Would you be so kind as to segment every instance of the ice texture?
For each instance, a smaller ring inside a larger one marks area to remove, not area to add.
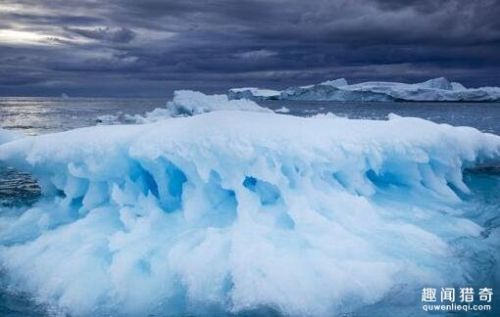
[[[230,99],[248,99],[259,100],[276,99],[280,96],[280,91],[273,90],[269,89],[263,89],[252,87],[248,87],[244,88],[233,88],[228,91],[228,95]]]
[[[157,108],[143,115],[132,115],[121,113],[114,115],[108,114],[97,117],[97,123],[107,125],[111,124],[130,123],[150,123],[171,118],[189,116],[195,115],[208,112],[219,111],[244,111],[267,112],[272,112],[272,110],[260,106],[253,101],[245,99],[237,100],[232,100],[226,95],[207,95],[200,92],[189,90],[179,90],[174,92],[173,99],[167,103],[165,108]]]
[[[4,216],[0,218],[0,262],[11,288],[33,294],[37,300],[54,306],[74,316],[107,315],[143,316],[220,315],[254,311],[270,314],[269,310],[292,316],[329,316],[352,312],[382,300],[396,289],[413,290],[422,285],[464,285],[467,274],[451,241],[478,237],[484,228],[461,216],[458,210],[469,190],[462,180],[462,169],[477,166],[498,165],[500,161],[500,137],[469,128],[437,124],[421,119],[392,116],[387,120],[355,120],[326,115],[304,118],[259,111],[214,111],[194,110],[214,108],[202,94],[182,93],[185,99],[174,99],[173,114],[197,114],[137,125],[108,125],[17,139],[0,145],[0,162],[33,174],[42,186],[43,198],[18,217]],[[235,104],[221,97],[213,97],[212,101],[224,105]]]
[[[0,145],[22,137],[21,135],[15,132],[14,132],[0,128]]]
[[[290,109],[286,107],[282,106],[284,107],[281,107],[277,109],[274,110],[274,112],[279,113],[289,113],[290,111]]]
[[[318,84],[288,88],[269,98],[263,95],[255,96],[250,89],[244,94],[237,95],[231,94],[232,98],[265,99],[302,100],[333,101],[359,101],[363,102],[378,101],[441,101],[496,102],[500,101],[500,87],[465,88],[462,84],[455,82],[449,82],[444,76],[419,83],[411,84],[392,82],[366,82],[349,85],[346,80],[342,78],[336,80],[323,82]]]

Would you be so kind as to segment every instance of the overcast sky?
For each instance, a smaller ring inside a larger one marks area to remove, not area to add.
[[[178,1],[158,0],[0,0],[0,95],[59,95],[64,92],[76,96],[168,96],[174,89],[187,88],[219,93],[231,87],[250,86],[280,88],[344,77],[350,82],[381,80],[412,82],[440,76],[472,86],[500,85],[500,0],[433,0],[423,1],[376,0],[372,1],[344,0],[317,1],[311,0],[272,0],[260,1],[238,0]]]

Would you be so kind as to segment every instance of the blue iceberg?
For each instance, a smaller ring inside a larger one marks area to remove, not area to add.
[[[273,311],[289,316],[328,316],[359,311],[382,301],[395,292],[417,294],[423,285],[448,286],[467,282],[470,271],[458,251],[457,241],[486,239],[483,248],[489,255],[498,249],[498,231],[485,239],[483,226],[464,216],[464,200],[471,192],[463,177],[464,170],[500,166],[500,137],[466,127],[455,127],[415,118],[392,116],[386,120],[354,120],[327,115],[305,118],[262,111],[198,111],[190,107],[178,107],[196,115],[172,117],[138,125],[113,125],[84,128],[65,132],[8,140],[0,146],[0,162],[32,174],[37,178],[43,194],[37,203],[16,214],[4,213],[0,220],[0,261],[11,288],[32,294],[39,301],[75,316],[104,315],[215,315]],[[191,93],[187,103],[205,105],[215,99]]]

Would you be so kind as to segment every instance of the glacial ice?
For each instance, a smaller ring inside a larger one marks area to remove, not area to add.
[[[452,243],[458,239],[479,237],[484,228],[462,216],[459,208],[470,191],[462,179],[462,170],[476,166],[497,166],[500,162],[500,137],[466,127],[454,127],[421,119],[390,116],[388,120],[355,120],[326,115],[304,118],[261,111],[206,111],[221,106],[232,109],[235,103],[222,97],[209,97],[196,93],[178,93],[167,112],[171,114],[198,114],[136,125],[99,126],[13,140],[0,145],[0,163],[34,174],[42,188],[43,198],[19,216],[1,216],[0,221],[0,263],[12,288],[33,294],[36,299],[76,316],[103,315],[219,315],[269,309],[291,316],[328,316],[352,312],[382,300],[396,289],[414,290],[422,285],[463,285],[467,272]]]
[[[259,100],[276,99],[280,96],[280,91],[273,90],[269,89],[263,89],[252,87],[248,87],[244,88],[235,88],[229,89],[228,93],[229,99],[248,99]]]
[[[269,97],[262,95],[255,95],[252,90],[244,90],[245,94],[230,94],[230,97],[237,99],[241,98],[256,99],[308,100],[329,101],[360,101],[364,102],[375,101],[457,101],[497,102],[500,101],[500,87],[465,88],[462,84],[455,82],[449,82],[444,76],[419,83],[411,84],[392,82],[366,82],[355,84],[348,84],[346,80],[342,78],[336,80],[323,82],[318,84],[298,87],[292,87],[276,93]]]
[[[200,92],[188,90],[179,90],[174,92],[173,99],[167,103],[165,108],[157,108],[143,115],[132,115],[120,113],[114,115],[108,114],[99,116],[96,121],[101,124],[140,123],[151,123],[166,119],[178,117],[190,116],[208,112],[219,111],[245,111],[268,112],[272,112],[272,110],[260,106],[253,101],[244,99],[238,100],[229,99],[227,95],[206,95]]]
[[[274,110],[274,112],[279,113],[289,113],[290,111],[290,109],[286,107],[282,106],[284,107],[281,107],[277,109]]]
[[[0,145],[22,137],[20,134],[7,130],[0,128]]]

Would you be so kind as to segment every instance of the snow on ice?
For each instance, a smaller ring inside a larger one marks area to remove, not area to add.
[[[363,102],[378,101],[426,101],[426,102],[437,101],[500,102],[500,87],[465,88],[462,84],[455,82],[449,82],[445,77],[440,77],[420,83],[411,84],[392,82],[367,82],[349,85],[346,80],[342,78],[313,85],[298,87],[292,87],[282,91],[275,91],[271,94],[261,93],[266,90],[251,88],[246,88],[230,89],[228,94],[231,98],[238,99],[243,98],[261,100],[273,99],[290,100],[346,101],[359,101]]]
[[[233,101],[223,96],[208,96],[194,92],[180,92],[162,113],[148,114],[142,125],[113,125],[84,128],[65,132],[14,139],[1,132],[0,162],[35,175],[42,189],[42,198],[18,216],[5,215],[0,218],[0,261],[11,288],[30,293],[39,301],[56,307],[75,316],[101,315],[194,314],[217,315],[269,309],[291,316],[324,316],[351,312],[379,301],[398,288],[413,289],[426,282],[441,286],[440,281],[462,283],[467,274],[449,241],[463,237],[478,237],[483,229],[456,211],[469,190],[461,178],[464,168],[498,164],[500,160],[500,137],[469,128],[438,124],[421,119],[392,116],[386,120],[355,120],[326,115],[305,118],[272,113],[247,100]]]

